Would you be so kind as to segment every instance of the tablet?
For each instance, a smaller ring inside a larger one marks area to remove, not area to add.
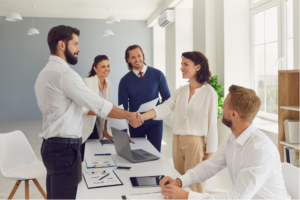
[[[159,185],[160,180],[165,176],[163,175],[158,175],[156,176],[151,176],[135,177],[130,177],[131,182],[133,187],[158,187]]]

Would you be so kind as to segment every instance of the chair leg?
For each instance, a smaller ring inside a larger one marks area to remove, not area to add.
[[[38,181],[36,180],[38,179],[32,179],[32,180],[35,184],[38,189],[44,198],[45,199],[47,199],[47,196],[43,189],[40,185]]]
[[[27,179],[25,182],[25,200],[29,200],[29,182]]]
[[[15,185],[10,194],[8,198],[8,200],[12,199],[18,188],[21,182],[21,180],[18,180]]]

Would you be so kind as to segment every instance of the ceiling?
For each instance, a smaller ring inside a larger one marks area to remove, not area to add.
[[[162,5],[165,0],[0,0],[0,16],[5,16],[14,10],[14,3],[15,5],[15,12],[18,12],[23,17],[31,17],[62,18],[74,18],[97,19],[106,19],[110,15],[114,13],[122,20],[147,20],[152,13],[161,5]],[[33,9],[32,5],[37,5]],[[109,10],[106,8],[109,7]]]

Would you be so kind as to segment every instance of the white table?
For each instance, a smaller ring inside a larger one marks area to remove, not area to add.
[[[136,143],[131,145],[131,149],[143,149],[161,158],[157,160],[139,163],[132,163],[117,154],[113,145],[107,146],[102,146],[98,140],[87,140],[85,147],[85,157],[103,153],[111,153],[114,160],[118,166],[128,166],[132,167],[131,171],[119,170],[115,170],[115,172],[120,179],[124,185],[118,186],[88,189],[85,182],[84,177],[78,186],[77,199],[122,199],[121,195],[127,195],[149,193],[159,192],[161,191],[160,187],[138,188],[133,188],[129,177],[143,176],[158,175],[165,175],[174,178],[181,176],[167,161],[152,145],[147,139],[143,138],[130,138]],[[92,171],[96,169],[87,169],[84,161],[82,167],[82,172]],[[115,169],[111,167],[109,168],[95,168],[98,170]],[[188,187],[183,189],[187,191],[191,191]]]

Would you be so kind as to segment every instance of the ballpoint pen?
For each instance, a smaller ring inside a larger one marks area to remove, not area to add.
[[[94,154],[94,156],[109,155],[111,155],[111,153],[107,153],[103,154]]]
[[[109,173],[99,179],[100,180],[104,179],[105,177],[109,176]]]

